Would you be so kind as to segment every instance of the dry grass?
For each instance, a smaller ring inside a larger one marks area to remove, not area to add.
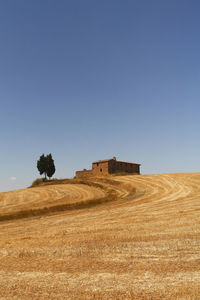
[[[104,186],[105,192],[101,188],[80,184],[63,184],[51,186],[47,186],[0,194],[0,200],[1,214],[12,214],[31,207],[34,203],[37,210],[45,207],[77,203],[104,197],[114,189],[118,199],[114,201],[88,208],[62,211],[44,216],[32,217],[25,219],[0,222],[0,299],[153,299],[200,299],[200,174],[191,174],[148,175],[113,177],[102,179],[96,179],[96,183]]]

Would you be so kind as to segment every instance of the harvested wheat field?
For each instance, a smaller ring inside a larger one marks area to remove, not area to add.
[[[102,179],[95,179],[93,184],[66,184],[42,186],[35,188],[0,194],[0,299],[154,299],[200,299],[200,172],[187,174],[114,176]]]

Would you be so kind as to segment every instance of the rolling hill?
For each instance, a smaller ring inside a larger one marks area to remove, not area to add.
[[[96,178],[89,182],[47,185],[0,194],[0,299],[176,299],[200,299],[200,173],[186,173],[184,174],[111,176],[104,178]]]

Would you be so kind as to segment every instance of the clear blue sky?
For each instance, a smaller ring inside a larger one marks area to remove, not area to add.
[[[0,101],[1,105],[0,130],[1,149],[0,164],[0,192],[28,186],[39,175],[36,166],[37,160],[42,153],[52,153],[56,166],[55,178],[72,177],[76,170],[90,167],[92,161],[111,157],[115,155],[118,159],[142,163],[141,173],[199,172],[200,168],[200,78],[200,2],[196,0],[136,0],[25,0],[0,0]]]

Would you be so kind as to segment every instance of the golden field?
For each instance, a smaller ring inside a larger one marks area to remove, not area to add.
[[[114,176],[102,179],[100,177],[92,180],[100,185],[74,184],[60,184],[43,186],[0,194],[0,299],[140,299],[200,299],[200,173],[186,173],[184,174],[147,175]],[[88,202],[96,200],[91,207],[66,206],[80,202]],[[52,206],[63,206],[63,211],[50,210]],[[31,210],[36,211],[38,215],[19,214]],[[107,200],[98,203],[97,198]],[[8,220],[3,220],[4,216],[9,216]],[[49,211],[43,209],[50,207]]]

